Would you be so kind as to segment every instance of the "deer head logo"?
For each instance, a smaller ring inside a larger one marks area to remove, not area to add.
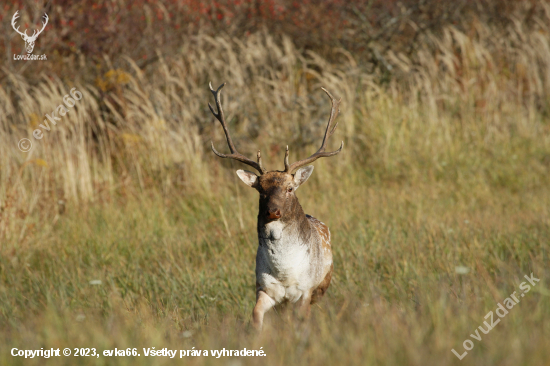
[[[16,20],[19,16],[17,10],[16,12],[12,18],[12,22],[11,23],[14,30],[21,35],[21,36],[25,42],[25,47],[28,54],[32,53],[37,38],[42,32],[45,28],[48,22],[48,18],[47,14],[44,14],[44,16],[45,22],[43,22],[43,26],[41,30],[39,31],[34,31],[32,36],[28,36],[26,33],[27,29],[23,34],[20,30],[19,32],[19,27],[16,28],[16,23],[15,25]]]

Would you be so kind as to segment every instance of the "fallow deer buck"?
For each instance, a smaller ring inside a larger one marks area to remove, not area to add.
[[[338,150],[331,152],[324,152],[328,139],[334,132],[338,123],[331,129],[331,125],[336,118],[339,111],[340,100],[336,100],[327,90],[323,89],[330,98],[332,105],[330,116],[321,146],[316,153],[305,159],[289,164],[289,151],[287,146],[284,161],[285,171],[268,171],[262,166],[260,150],[257,154],[257,162],[245,157],[237,151],[228,131],[220,99],[220,90],[225,86],[225,82],[215,90],[209,85],[215,99],[217,113],[209,103],[210,111],[222,125],[231,154],[218,153],[212,142],[212,150],[218,157],[234,159],[255,168],[260,174],[238,169],[237,174],[244,183],[258,191],[260,195],[257,229],[259,243],[256,259],[256,302],[253,312],[253,324],[258,329],[262,329],[264,314],[274,306],[285,302],[298,303],[300,312],[307,317],[311,306],[323,296],[330,284],[333,270],[333,264],[329,230],[327,226],[315,218],[304,213],[295,192],[310,177],[314,166],[305,166],[320,158],[334,156],[342,150],[343,142]]]

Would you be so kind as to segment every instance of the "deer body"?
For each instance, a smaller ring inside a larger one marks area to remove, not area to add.
[[[324,261],[319,255],[310,255],[310,243],[301,241],[299,237],[291,234],[283,234],[281,225],[276,222],[270,225],[266,225],[265,229],[272,230],[270,239],[260,237],[256,260],[256,276],[257,286],[256,291],[263,291],[277,304],[287,301],[294,303],[304,297],[309,297],[312,288],[321,282],[319,265]],[[313,246],[319,252],[316,242]],[[277,240],[276,235],[280,235]]]
[[[231,158],[252,166],[260,172],[259,176],[252,172],[238,169],[237,174],[244,183],[257,190],[260,194],[257,230],[259,244],[256,259],[256,304],[253,311],[253,322],[256,328],[262,329],[264,314],[275,305],[288,302],[297,304],[301,312],[308,317],[311,304],[319,300],[325,293],[331,282],[333,267],[330,232],[327,226],[313,217],[305,214],[294,192],[309,178],[313,171],[313,166],[307,165],[319,158],[336,155],[343,149],[343,142],[338,150],[331,152],[324,152],[327,140],[333,133],[337,125],[330,129],[331,123],[337,116],[339,103],[325,90],[332,102],[331,113],[321,148],[308,158],[289,164],[289,152],[287,147],[284,163],[285,171],[266,171],[262,166],[259,150],[257,163],[238,153],[228,133],[218,92],[226,84],[222,84],[216,91],[210,88],[216,99],[217,112],[209,105],[212,112],[222,125],[231,153],[227,155],[217,152],[212,144],[213,153],[223,158]]]
[[[322,284],[327,275],[332,275],[332,253],[330,245],[330,239],[322,236],[313,220],[324,226],[323,230],[328,232],[328,228],[311,216],[306,216],[309,223],[308,228],[310,232],[309,240],[305,241],[300,237],[304,234],[293,232],[277,222],[265,225],[259,233],[259,244],[256,259],[256,280],[257,284],[256,291],[263,291],[277,304],[287,301],[294,303],[301,299],[312,298],[315,290]],[[327,288],[321,288],[323,293]]]
[[[301,299],[311,298],[316,290],[331,270],[332,264],[332,253],[330,243],[330,232],[324,224],[312,217],[305,214],[296,199],[295,211],[290,220],[278,220],[266,222],[264,213],[260,211],[258,218],[258,238],[259,244],[256,259],[256,291],[264,291],[277,304],[287,301],[294,303]]]

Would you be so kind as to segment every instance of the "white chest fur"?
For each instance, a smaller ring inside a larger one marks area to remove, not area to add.
[[[258,283],[266,293],[278,303],[285,300],[296,302],[313,287],[317,279],[312,270],[312,261],[308,244],[301,241],[297,231],[291,226],[285,226],[281,221],[273,221],[259,230],[259,243],[256,261],[256,275]]]

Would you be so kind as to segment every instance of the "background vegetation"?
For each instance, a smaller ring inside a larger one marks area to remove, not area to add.
[[[0,53],[6,57],[0,72],[0,364],[43,364],[43,360],[11,357],[11,347],[23,349],[93,347],[103,349],[145,347],[180,349],[264,349],[266,364],[395,364],[544,365],[550,363],[549,337],[550,145],[550,4],[546,1],[359,1],[150,1],[1,2],[3,34]],[[237,163],[216,158],[209,148],[211,138],[220,151],[227,151],[221,129],[208,110],[208,82],[227,82],[222,100],[238,150],[250,156],[260,147],[267,168],[282,169],[283,146],[290,145],[291,160],[309,155],[319,146],[330,107],[321,85],[342,98],[340,123],[331,145],[345,140],[345,150],[336,157],[315,162],[315,173],[298,194],[306,211],[329,225],[333,239],[335,275],[328,293],[306,324],[296,324],[272,313],[265,332],[256,336],[249,327],[254,299],[254,278],[256,193],[236,180]],[[463,353],[462,343],[485,319],[531,272],[542,281],[488,334],[459,362],[450,349]],[[47,54],[49,61],[15,62],[12,55],[24,52],[23,42],[11,28],[10,19],[19,8],[22,27],[37,28],[45,11],[51,20],[37,41],[33,54]],[[32,132],[75,86],[84,96],[41,140],[34,140]],[[134,358],[57,358],[53,364],[167,364],[169,359],[142,357]],[[179,364],[257,364],[257,358],[195,358]],[[35,144],[29,153],[20,152],[16,143],[26,136]]]

